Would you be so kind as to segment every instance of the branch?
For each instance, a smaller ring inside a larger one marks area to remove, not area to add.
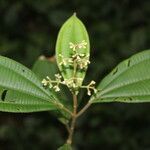
[[[78,107],[77,101],[77,97],[74,93],[73,98],[73,113],[72,120],[70,128],[69,132],[70,130],[69,135],[67,140],[67,144],[72,144],[72,137],[74,132],[76,120],[77,119],[76,115],[77,117],[77,105]]]
[[[82,115],[91,105],[93,103],[89,102],[78,112],[76,117],[78,117]]]

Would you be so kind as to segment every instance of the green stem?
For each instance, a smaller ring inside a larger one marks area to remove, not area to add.
[[[78,112],[76,117],[78,117],[82,115],[91,105],[92,103],[89,102]]]

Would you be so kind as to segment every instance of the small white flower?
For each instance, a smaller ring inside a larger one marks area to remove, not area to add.
[[[90,85],[95,85],[96,82],[92,80],[90,83]]]
[[[82,57],[84,57],[86,55],[84,54],[78,54]]]
[[[80,48],[84,48],[85,50],[87,43],[87,41],[86,43],[84,39],[80,44]]]
[[[60,91],[60,87],[59,89],[58,85],[56,85],[53,87],[57,93],[58,92]]]
[[[77,86],[74,82],[72,85],[73,88],[76,88]]]
[[[83,69],[84,67],[83,63],[80,63],[79,65],[80,69]]]
[[[50,80],[50,77],[48,76],[45,77],[49,80]]]
[[[83,47],[82,44],[79,44],[78,47],[80,49]]]
[[[69,44],[69,48],[73,49],[74,53],[78,47],[80,49],[83,48],[85,49],[87,44],[87,41],[86,43],[84,39],[81,43],[75,44],[71,42]]]
[[[62,80],[62,84],[66,84],[66,83],[65,79],[63,82]]]
[[[71,56],[74,60],[77,56],[77,55],[76,53]]]
[[[70,45],[69,47],[71,50],[72,48],[74,52],[76,49],[76,44],[74,44],[71,42],[68,44]]]
[[[75,45],[71,42],[68,44],[71,46],[68,46],[72,49],[74,46]]]
[[[78,61],[78,64],[80,69],[84,69],[85,67],[85,70],[90,62],[89,60],[80,59],[80,61]]]
[[[81,59],[79,55],[77,55],[76,59],[78,60],[76,61],[81,61]]]
[[[61,79],[63,77],[59,74],[55,74],[55,76],[57,79]]]
[[[82,81],[84,79],[82,78],[77,78],[77,80]]]
[[[90,97],[91,93],[91,90],[90,92],[89,88],[87,93]]]
[[[42,82],[43,85],[46,86],[48,85],[48,81],[45,79],[43,79]]]

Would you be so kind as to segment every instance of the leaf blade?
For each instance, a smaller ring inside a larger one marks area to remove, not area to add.
[[[95,98],[93,97],[92,96],[91,101],[96,102],[125,102],[129,103],[142,102],[149,102],[150,100],[150,54],[150,50],[148,50],[137,54],[122,62],[109,74],[102,80],[98,87],[99,92],[98,93]]]
[[[47,58],[43,56],[41,56],[34,64],[32,68],[32,71],[42,80],[47,76],[51,77],[49,78],[53,80],[55,79],[55,74],[58,74],[59,72],[59,70],[56,63],[55,57]],[[69,90],[63,88],[66,88],[61,86],[60,85],[61,93],[57,92],[56,92],[52,89],[51,88],[51,92],[53,92],[60,101],[62,104],[71,109],[72,109],[68,100],[69,99],[71,95]],[[60,118],[59,120],[64,123],[64,122],[68,122],[68,120],[69,120],[71,116],[67,113],[63,111],[54,111],[54,114],[59,118]]]
[[[55,74],[56,74],[60,73],[58,67],[56,63],[55,57],[48,58],[50,59],[44,57],[44,56],[40,57],[39,58],[34,64],[32,68],[32,71],[42,80],[48,76],[51,78],[49,79],[55,80]],[[70,99],[71,94],[69,90],[64,86],[62,86],[64,87],[60,86],[61,92],[57,92],[57,94],[55,91],[56,96],[61,98],[61,100],[66,100]]]
[[[77,15],[74,15],[68,19],[63,25],[59,32],[57,39],[56,46],[56,57],[58,66],[64,78],[64,79],[68,80],[74,77],[74,71],[72,66],[71,68],[68,62],[66,67],[65,67],[59,64],[63,61],[63,59],[60,55],[64,57],[64,59],[72,58],[71,57],[72,53],[73,53],[71,48],[69,47],[69,43],[71,42],[75,44],[80,43],[84,40],[87,42],[87,47],[85,48],[81,48],[79,51],[79,53],[84,54],[89,57],[90,45],[88,34],[84,25],[76,16]],[[80,80],[77,80],[77,85],[81,86],[84,78],[85,77],[86,69],[81,71],[82,70],[77,69],[76,76],[76,78],[80,78]]]
[[[55,110],[60,108],[58,107],[63,105],[52,95],[52,93],[47,90],[45,90],[42,86],[41,82],[33,72],[24,66],[8,58],[1,56],[0,57],[0,89],[1,93],[0,108],[1,111],[22,112],[29,112],[47,110]],[[17,109],[19,108],[13,106],[18,106],[22,109]],[[8,91],[6,92],[4,96],[4,91]],[[14,109],[11,109],[11,105],[12,107]],[[25,102],[27,103],[29,104],[25,104]]]

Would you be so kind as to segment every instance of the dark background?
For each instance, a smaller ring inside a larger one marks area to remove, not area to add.
[[[73,0],[17,0],[0,0],[0,54],[9,57],[18,61],[29,67],[31,67],[39,55],[43,54],[47,56],[52,56],[55,52],[55,44],[58,31],[64,21],[76,11],[79,18],[83,21],[86,26],[90,36],[91,46],[91,64],[88,71],[87,80],[93,79],[99,81],[118,63],[131,55],[146,49],[150,48],[150,0]],[[126,104],[115,103],[111,104],[101,104],[92,106],[79,120],[74,140],[75,148],[81,150],[150,150],[150,104]],[[4,113],[0,112],[0,150],[54,150],[59,146],[63,144],[66,138],[67,134],[64,127],[48,112],[29,114],[18,114]]]

